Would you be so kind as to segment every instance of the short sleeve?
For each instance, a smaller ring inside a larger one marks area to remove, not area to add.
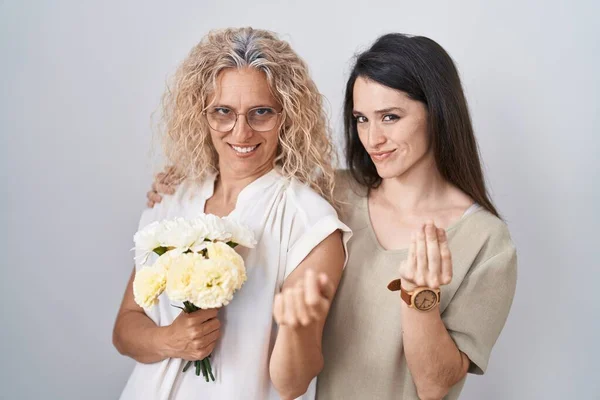
[[[342,233],[345,256],[344,268],[348,258],[347,245],[352,233],[349,227],[340,221],[334,208],[324,199],[307,187],[303,186],[297,185],[291,193],[290,199],[294,205],[294,215],[291,221],[290,232],[290,239],[287,253],[284,279],[288,277],[309,254],[317,246],[332,233],[339,229]]]
[[[467,355],[471,362],[468,372],[480,375],[485,372],[492,349],[498,338],[505,324],[513,299],[516,287],[517,269],[516,249],[511,247],[506,250],[491,257],[482,263],[474,266],[466,276],[459,288],[442,315],[442,319],[450,335],[456,344],[459,350]]]

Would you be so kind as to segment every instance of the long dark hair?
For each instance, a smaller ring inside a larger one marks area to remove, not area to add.
[[[465,97],[457,70],[450,56],[438,43],[426,37],[393,33],[382,36],[366,51],[358,55],[346,87],[344,113],[346,144],[346,157],[351,174],[357,182],[369,188],[377,188],[381,183],[381,178],[378,174],[375,166],[359,139],[355,119],[353,115],[353,89],[357,77],[363,77],[407,94],[412,99],[424,103],[428,113],[428,131],[435,160],[442,177],[466,193],[475,201],[494,215],[499,215],[487,192],[478,149]]]

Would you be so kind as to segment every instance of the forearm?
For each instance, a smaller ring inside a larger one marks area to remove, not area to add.
[[[442,321],[438,306],[428,312],[423,312],[410,308],[402,301],[402,316],[403,344],[406,360],[420,398],[424,400],[431,399],[440,399],[444,397],[453,385],[459,381],[467,372],[469,359],[459,351]]]
[[[164,331],[165,327],[159,327],[149,318],[145,315],[141,313],[133,311],[122,313],[117,321],[113,333],[113,343],[116,349],[123,355],[128,356],[141,363],[149,364],[161,361],[169,357],[167,349],[163,344]]]
[[[323,367],[323,357],[321,347],[320,335],[315,326],[311,325],[307,327],[292,328],[287,326],[280,326],[270,361],[270,375],[274,386],[279,393],[282,399],[293,399],[305,393],[312,379],[318,375]]]

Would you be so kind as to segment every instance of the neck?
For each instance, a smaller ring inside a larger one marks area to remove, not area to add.
[[[411,212],[423,210],[425,211],[437,208],[444,200],[450,186],[448,182],[443,179],[435,163],[433,156],[430,154],[415,164],[401,175],[396,177],[383,179],[381,184],[374,194],[379,197],[386,203],[399,211],[406,212]]]
[[[251,173],[239,172],[233,171],[227,168],[219,168],[219,174],[215,183],[215,188],[213,197],[219,198],[221,202],[226,204],[235,203],[240,192],[248,185],[254,181],[272,170],[272,165],[266,165]]]

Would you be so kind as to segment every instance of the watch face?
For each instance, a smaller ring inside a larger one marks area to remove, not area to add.
[[[416,295],[414,299],[414,305],[418,310],[425,311],[429,310],[434,307],[437,303],[437,296],[435,292],[431,290],[423,290]]]

